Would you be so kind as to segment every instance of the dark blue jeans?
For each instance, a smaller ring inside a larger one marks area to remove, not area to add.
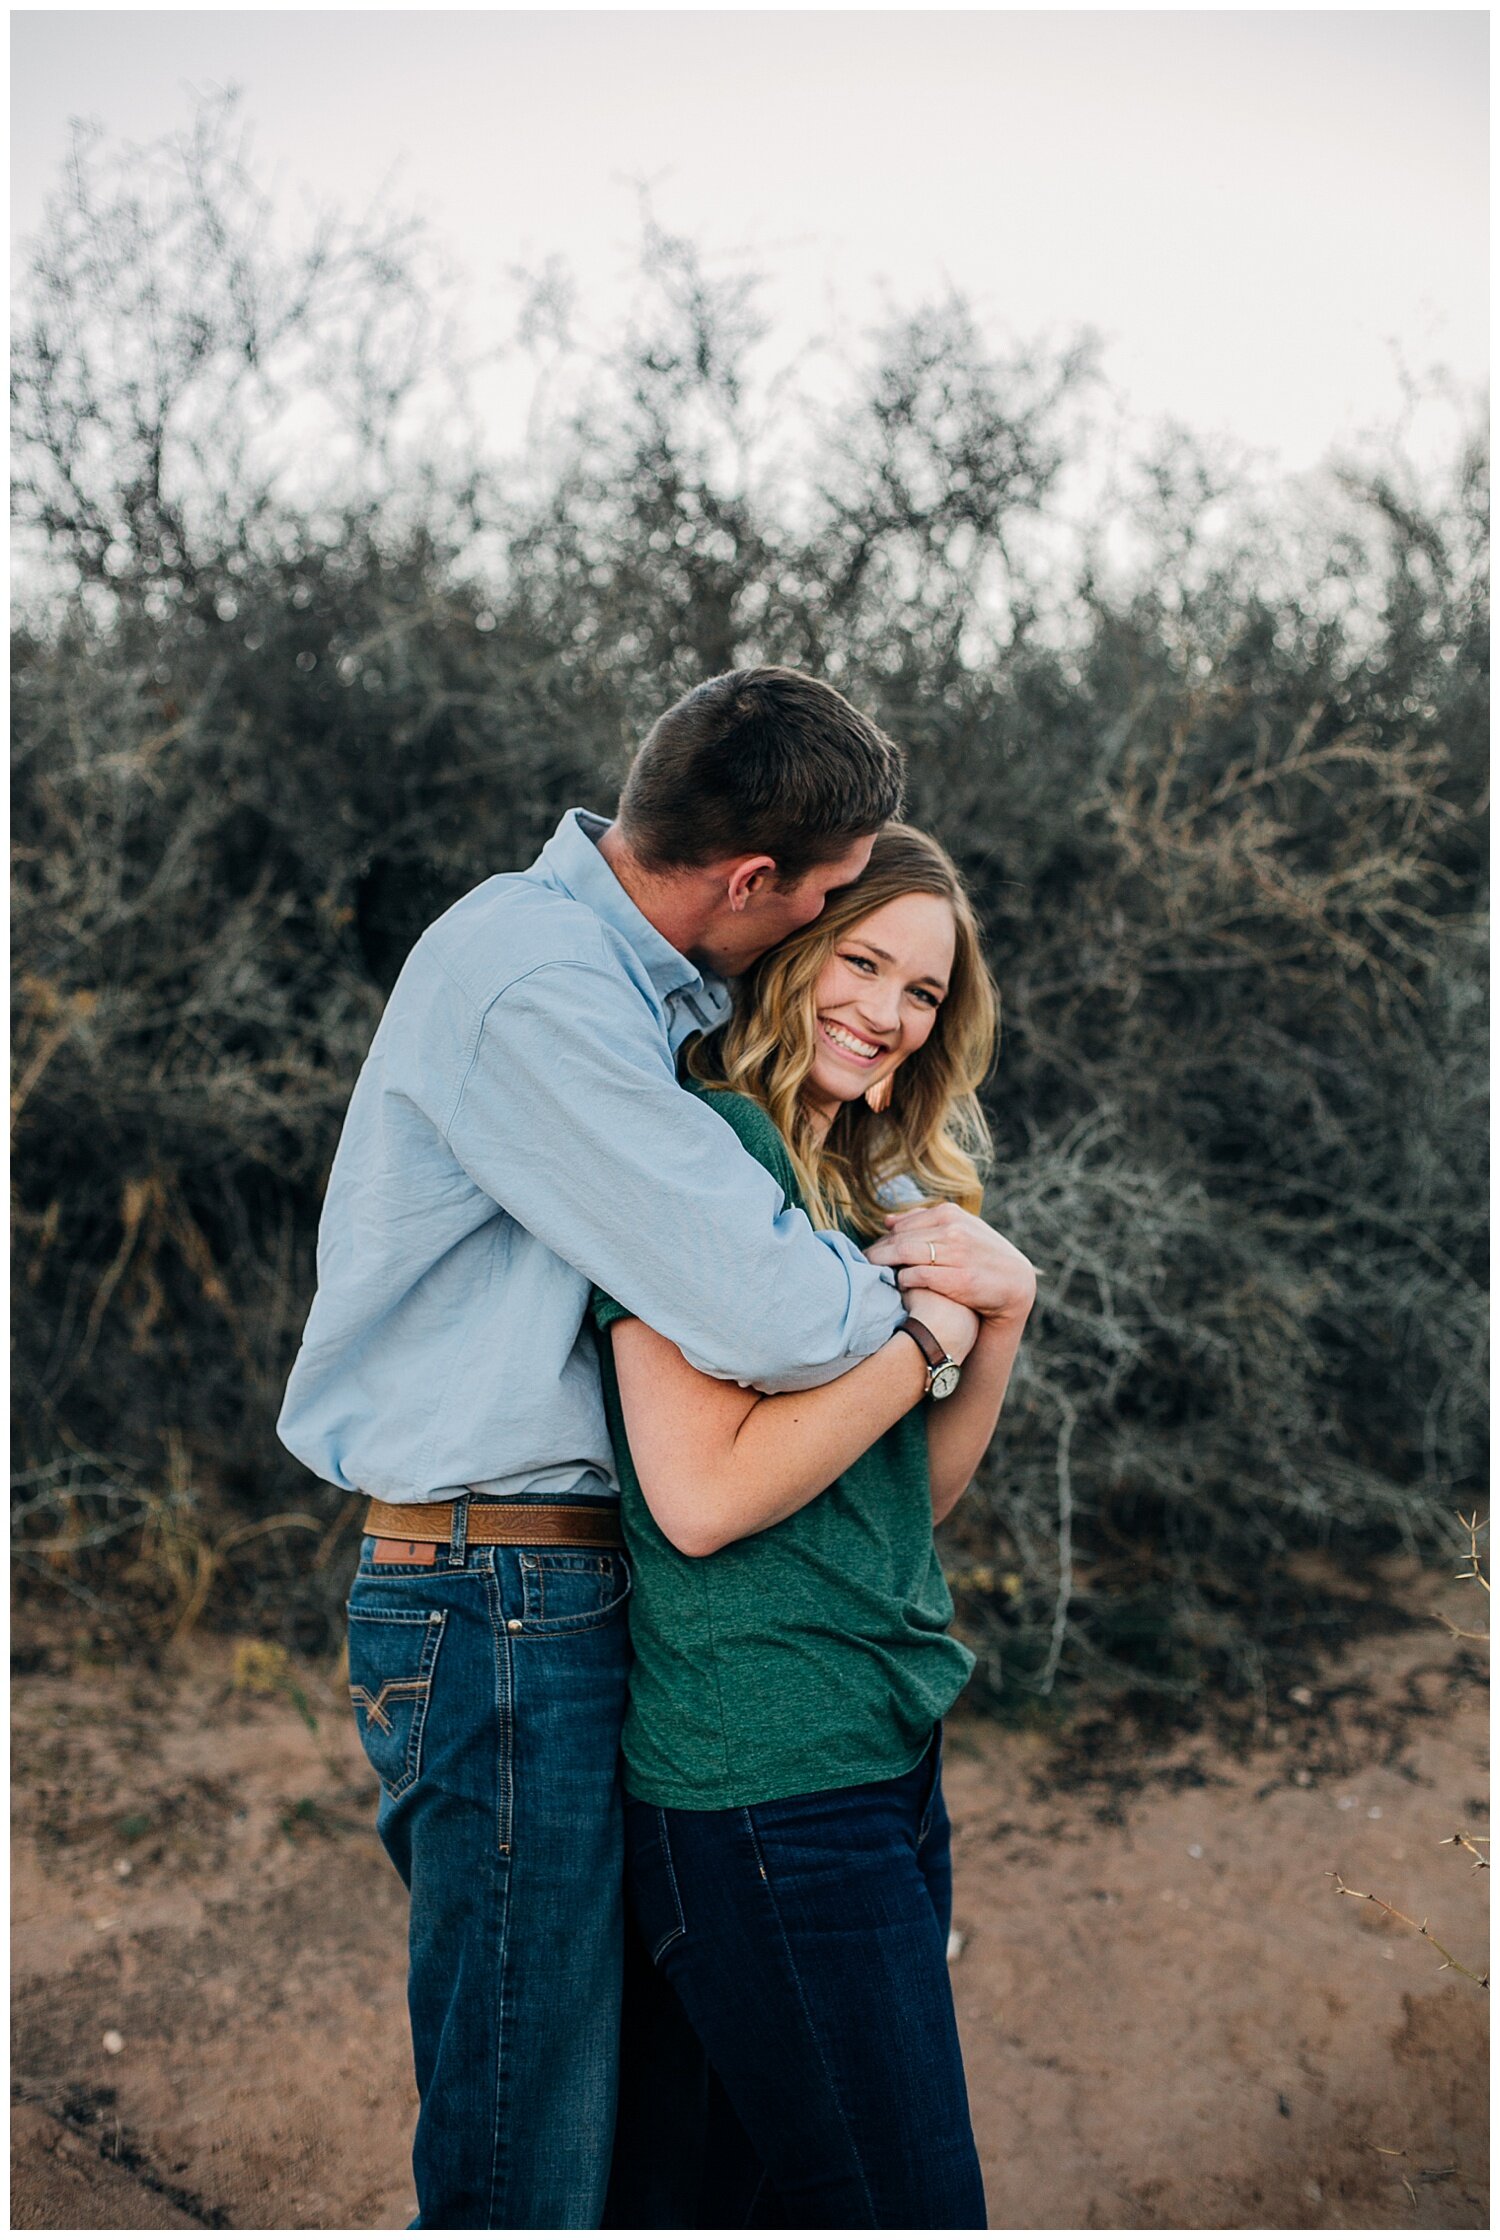
[[[622,1964],[622,1817],[617,1754],[628,1675],[628,1574],[623,1555],[582,1549],[471,1547],[459,1568],[436,1566],[377,1566],[367,1537],[349,1601],[350,1685],[362,1740],[382,1784],[377,1829],[410,1894],[409,2003],[420,2111],[412,2157],[421,2225],[428,2228],[594,2228],[602,2219],[615,2117]]]
[[[639,1942],[628,1965],[621,2113],[607,2222],[612,2226],[983,2229],[987,2220],[945,1955],[951,1910],[950,1831],[940,1787],[940,1739],[906,1777],[728,1811],[698,1813],[626,1801],[627,1892]]]

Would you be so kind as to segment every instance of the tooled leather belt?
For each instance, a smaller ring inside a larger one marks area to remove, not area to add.
[[[570,1546],[613,1549],[623,1547],[617,1507],[610,1505],[535,1504],[476,1500],[468,1502],[465,1537],[467,1545]],[[372,1498],[364,1522],[365,1532],[414,1552],[398,1556],[385,1553],[384,1560],[420,1562],[451,1538],[454,1502],[391,1503]]]

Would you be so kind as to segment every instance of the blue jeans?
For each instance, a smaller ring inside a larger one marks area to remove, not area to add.
[[[639,1939],[626,2006],[621,2112],[607,2221],[611,2226],[984,2229],[986,2212],[945,1955],[951,1908],[950,1831],[940,1785],[940,1737],[904,1777],[729,1811],[695,1812],[626,1801],[626,1888]]]
[[[441,1546],[435,1566],[377,1565],[367,1536],[349,1601],[350,1687],[363,1744],[381,1783],[377,1831],[410,1893],[408,2000],[421,2109],[412,2153],[421,2227],[460,2228],[597,2228],[603,2212],[616,2107],[622,1940],[622,1816],[617,1757],[628,1675],[628,1569],[621,1553],[571,1548],[471,1547],[456,1569]]]

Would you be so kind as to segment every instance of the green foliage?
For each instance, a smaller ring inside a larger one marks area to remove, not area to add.
[[[760,375],[754,287],[709,280],[691,248],[647,226],[639,317],[514,469],[414,442],[414,401],[439,395],[453,359],[420,237],[381,218],[279,249],[219,110],[178,148],[119,172],[85,147],[22,286],[14,386],[20,546],[38,589],[14,644],[18,1527],[22,1577],[161,1630],[208,1611],[313,1648],[336,1626],[354,1511],[280,1452],[271,1426],[312,1290],[317,1207],[346,1101],[390,984],[421,926],[481,877],[530,858],[570,802],[609,806],[632,741],[688,683],[743,661],[783,660],[828,676],[909,746],[914,812],[959,858],[981,908],[1006,1006],[990,1210],[1044,1271],[1039,1308],[990,1464],[956,1525],[964,1621],[996,1685],[1115,1674],[1164,1691],[1258,1686],[1276,1650],[1268,1582],[1284,1553],[1312,1542],[1433,1547],[1483,1469],[1485,461],[1476,445],[1437,492],[1387,462],[1325,480],[1319,521],[1261,520],[1235,473],[1175,436],[1068,534],[1065,494],[1089,473],[1090,351],[995,354],[961,302],[912,313],[879,337],[844,406],[816,414]]]

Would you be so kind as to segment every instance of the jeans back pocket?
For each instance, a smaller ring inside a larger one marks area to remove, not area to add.
[[[350,1605],[349,1614],[349,1691],[364,1749],[387,1794],[396,1799],[415,1781],[420,1770],[422,1738],[435,1665],[447,1614],[441,1609],[417,1612]]]

